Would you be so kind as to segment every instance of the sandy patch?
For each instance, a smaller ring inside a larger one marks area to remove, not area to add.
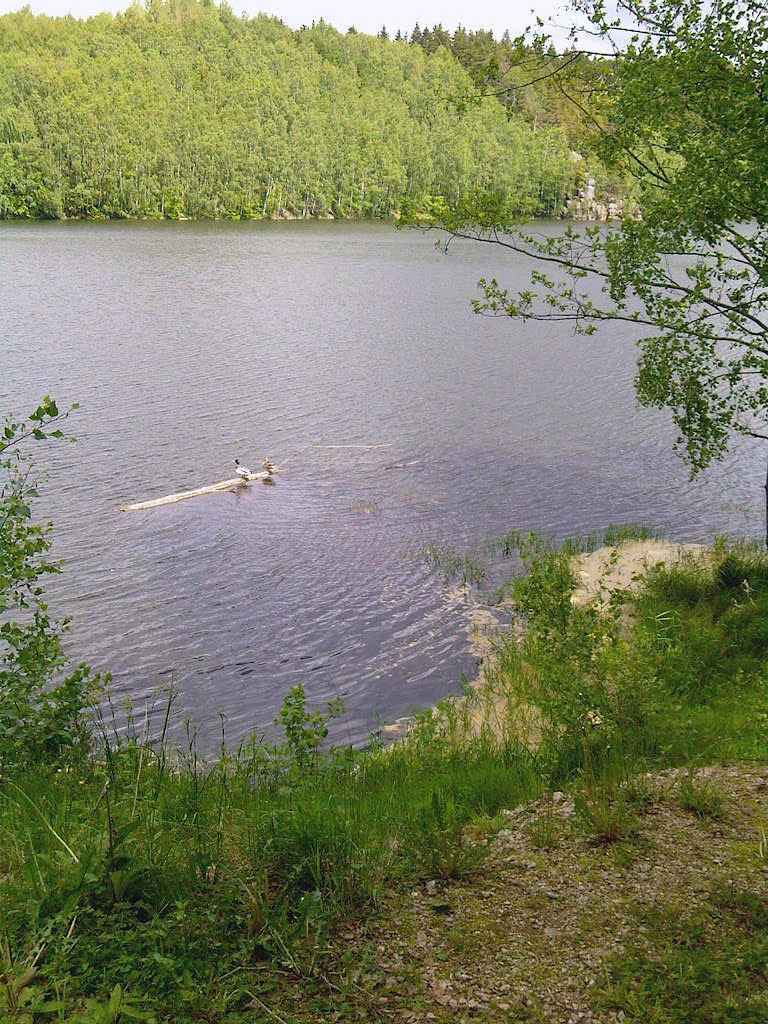
[[[511,694],[499,692],[498,684],[490,681],[500,646],[521,627],[519,621],[505,627],[493,610],[478,605],[467,610],[467,631],[469,651],[479,660],[478,674],[470,683],[468,694],[449,696],[444,703],[450,710],[451,723],[445,722],[454,740],[469,740],[483,733],[501,740],[509,732],[511,720],[515,721],[515,732],[523,742],[535,743],[540,731],[540,722],[535,708],[517,706]],[[625,542],[617,546],[605,546],[587,554],[574,557],[571,565],[578,584],[571,599],[575,605],[583,605],[592,601],[607,602],[612,591],[637,589],[644,574],[658,564],[674,564],[685,559],[701,557],[705,547],[698,544],[682,544],[659,540]],[[404,716],[381,728],[382,735],[394,739],[404,738],[415,721],[413,716]],[[469,600],[469,588],[463,587],[449,592],[450,600]],[[432,714],[441,714],[440,709],[432,708]]]
[[[583,605],[597,599],[602,602],[609,600],[611,592],[618,590],[631,590],[636,589],[643,575],[650,569],[659,564],[674,564],[690,557],[699,557],[704,549],[702,544],[678,544],[668,541],[650,540],[625,542],[617,547],[603,547],[587,554],[575,557],[572,562],[572,568],[578,582],[572,598],[574,605]]]

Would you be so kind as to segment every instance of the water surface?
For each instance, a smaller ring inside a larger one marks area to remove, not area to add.
[[[456,689],[473,664],[466,644],[467,607],[418,556],[426,541],[462,548],[515,526],[568,534],[598,529],[610,521],[645,521],[681,540],[705,540],[717,532],[756,534],[761,530],[761,453],[748,443],[695,484],[671,451],[672,430],[667,415],[636,408],[632,388],[635,352],[629,330],[615,326],[591,338],[575,337],[567,326],[490,320],[472,316],[469,303],[481,274],[525,287],[528,269],[513,255],[469,244],[438,253],[432,235],[377,225],[323,224],[16,224],[0,226],[0,408],[23,412],[45,393],[82,406],[71,422],[79,444],[40,449],[50,474],[39,511],[55,520],[56,550],[67,569],[49,588],[56,611],[74,616],[70,652],[113,674],[115,690],[139,701],[173,677],[181,690],[179,705],[212,738],[221,711],[231,737],[270,723],[288,686],[301,679],[314,703],[340,694],[349,706],[343,734],[357,741],[373,726]],[[121,515],[118,505],[228,478],[234,455],[253,466],[265,454],[286,465],[273,488],[255,485],[149,511]],[[314,448],[310,446],[389,443],[387,449]]]

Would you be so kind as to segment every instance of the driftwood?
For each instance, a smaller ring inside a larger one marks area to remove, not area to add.
[[[406,468],[420,463],[423,460],[418,459],[408,462],[384,465],[384,470],[390,470]]]
[[[181,501],[198,496],[244,486],[248,481],[239,476],[228,480],[191,490],[176,493],[147,501],[121,506],[119,511],[132,511],[152,508]],[[271,478],[272,473],[264,472],[251,473],[248,480],[265,480]]]
[[[333,449],[343,449],[372,450],[387,447],[391,447],[391,443],[379,443],[377,444],[352,444],[334,445],[314,444],[306,446],[280,462],[280,467],[273,467],[271,471],[263,471],[249,474],[248,481],[239,476],[228,480],[191,490],[176,493],[147,501],[120,506],[120,511],[133,511],[153,508],[182,501],[190,498],[220,491],[230,490],[244,485],[250,480],[256,480],[269,481],[277,471],[285,465],[290,459],[310,450]]]
[[[307,447],[312,449],[352,449],[369,450],[387,447],[391,447],[391,443],[387,442],[388,443],[366,444],[350,444],[336,445],[314,444]]]

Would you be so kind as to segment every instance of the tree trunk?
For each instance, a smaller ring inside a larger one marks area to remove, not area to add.
[[[767,465],[766,474],[766,481],[765,485],[766,497],[766,533],[765,540],[767,549],[768,547],[768,467]]]

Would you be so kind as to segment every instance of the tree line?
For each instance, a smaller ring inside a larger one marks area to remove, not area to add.
[[[513,46],[481,33],[457,33],[435,46],[435,32],[406,40],[339,32],[323,22],[295,31],[270,16],[237,17],[227,5],[195,0],[151,0],[117,15],[103,14],[85,20],[32,15],[28,8],[0,18],[0,217],[14,217],[179,217],[243,218],[320,216],[382,218],[428,207],[434,194],[455,200],[472,189],[504,193],[520,215],[557,214],[579,171],[572,152],[575,127],[552,106],[543,87],[520,91],[528,97],[518,102],[483,87],[494,60]]]

